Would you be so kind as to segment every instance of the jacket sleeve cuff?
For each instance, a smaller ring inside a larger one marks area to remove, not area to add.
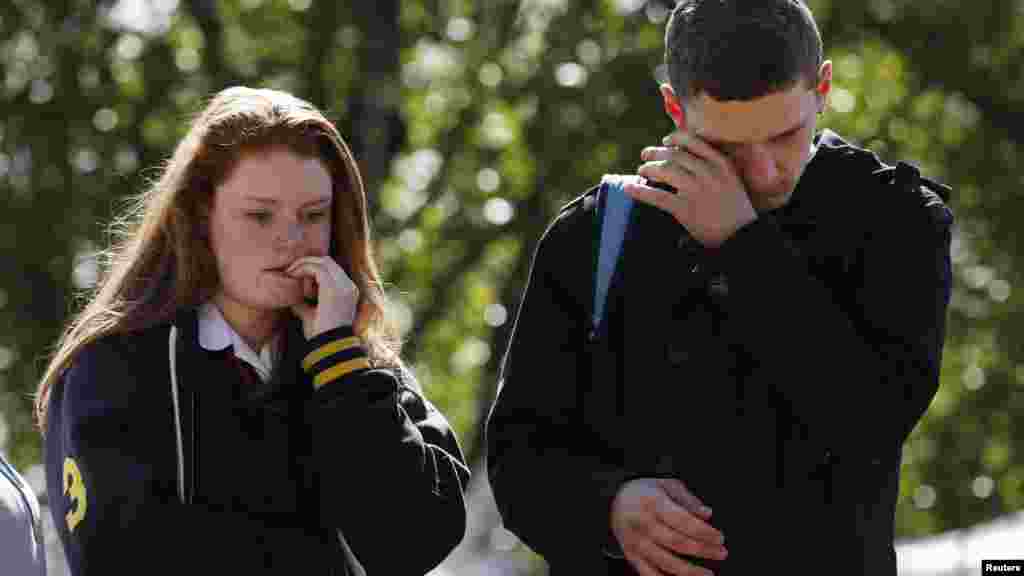
[[[779,239],[783,237],[778,222],[774,216],[763,214],[753,221],[737,230],[733,235],[715,250],[715,254],[723,261],[728,272],[735,274],[759,274],[767,269],[771,269],[773,260],[777,256],[771,252],[771,246],[780,245]]]
[[[341,379],[350,374],[370,369],[370,365],[367,352],[360,338],[356,336],[351,326],[343,326],[322,333],[307,342],[302,362],[302,367],[305,373],[312,377],[314,389],[319,389],[324,386]]]
[[[604,508],[608,511],[609,519],[611,515],[611,507],[619,491],[623,485],[631,480],[645,476],[646,475],[624,470],[617,470],[608,480],[602,488],[600,494],[601,502],[605,504]],[[607,522],[608,529],[601,550],[606,557],[619,560],[624,560],[625,556],[620,544],[614,534],[610,522]]]

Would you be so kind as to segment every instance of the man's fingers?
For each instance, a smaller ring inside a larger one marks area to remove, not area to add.
[[[707,506],[697,497],[688,490],[682,482],[675,478],[659,479],[659,484],[664,491],[675,501],[694,513],[705,519],[709,518],[712,512],[711,508]]]
[[[697,566],[674,554],[653,541],[644,539],[637,543],[637,551],[646,560],[657,569],[675,576],[713,576],[712,572],[702,567]]]
[[[659,162],[669,169],[677,167],[694,177],[706,175],[709,171],[706,160],[697,156],[687,149],[671,147],[648,147],[641,152],[641,160],[649,163],[654,162]]]
[[[687,556],[718,560],[724,560],[728,555],[727,549],[723,546],[698,541],[672,529],[667,524],[659,523],[650,529],[649,536],[663,547]]]
[[[722,545],[724,541],[724,535],[699,517],[691,513],[685,508],[676,503],[669,498],[664,498],[658,502],[655,508],[656,517],[673,529],[686,535],[693,539],[715,545]]]
[[[644,558],[636,553],[626,556],[630,563],[635,569],[640,576],[664,576],[664,573],[656,568]]]
[[[623,185],[623,190],[630,196],[636,200],[652,205],[671,213],[674,209],[674,205],[677,200],[672,197],[676,195],[666,191],[641,184],[628,183]]]
[[[624,191],[635,200],[651,205],[671,215],[680,223],[692,222],[692,201],[685,192],[671,192],[645,185],[628,183],[623,186]]]
[[[646,178],[671,184],[676,188],[687,187],[696,180],[698,168],[688,165],[677,155],[672,155],[665,159],[655,160],[641,164],[636,173]],[[691,158],[689,163],[693,163]]]
[[[690,133],[677,130],[665,138],[662,142],[667,146],[673,146],[684,148],[697,157],[720,166],[729,162],[726,156],[720,151],[698,136]]]

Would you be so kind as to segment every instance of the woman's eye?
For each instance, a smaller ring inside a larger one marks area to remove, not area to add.
[[[307,213],[307,219],[311,221],[316,222],[321,220],[327,215],[326,211],[315,211]]]
[[[247,212],[246,215],[257,222],[262,224],[267,222],[270,220],[271,214],[268,212]]]

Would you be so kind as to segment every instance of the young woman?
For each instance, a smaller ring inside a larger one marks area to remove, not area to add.
[[[40,384],[35,409],[45,440],[47,487],[53,514],[73,574],[115,574],[127,568],[126,556],[146,558],[143,567],[184,574],[212,572],[214,566],[229,566],[230,573],[422,575],[440,563],[463,537],[465,522],[463,491],[470,475],[457,441],[445,418],[426,399],[398,356],[398,345],[386,321],[383,290],[371,250],[365,194],[357,166],[336,128],[309,104],[283,92],[235,87],[218,93],[194,122],[161,175],[124,222],[128,224],[90,301],[66,328]]]

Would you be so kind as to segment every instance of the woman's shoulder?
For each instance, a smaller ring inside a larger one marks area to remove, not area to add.
[[[435,409],[425,395],[423,390],[412,370],[401,361],[396,361],[355,372],[351,375],[354,386],[337,387],[341,389],[362,390],[372,398],[382,399],[386,396],[392,396],[406,411],[415,420],[425,418],[429,412]]]
[[[383,370],[388,371],[397,383],[397,396],[398,402],[414,422],[422,422],[431,419],[439,419],[443,422],[447,422],[441,412],[431,401],[411,369],[402,362],[395,366]]]
[[[152,384],[166,378],[168,362],[168,325],[159,325],[139,331],[104,335],[84,345],[70,363],[61,380],[64,398],[71,401],[78,412],[106,412],[111,408],[123,405],[140,407],[140,401],[155,397]]]
[[[408,406],[414,406],[417,412],[421,411],[425,413],[432,406],[426,397],[421,386],[412,370],[401,361],[398,364],[387,369],[396,380],[399,403]]]

